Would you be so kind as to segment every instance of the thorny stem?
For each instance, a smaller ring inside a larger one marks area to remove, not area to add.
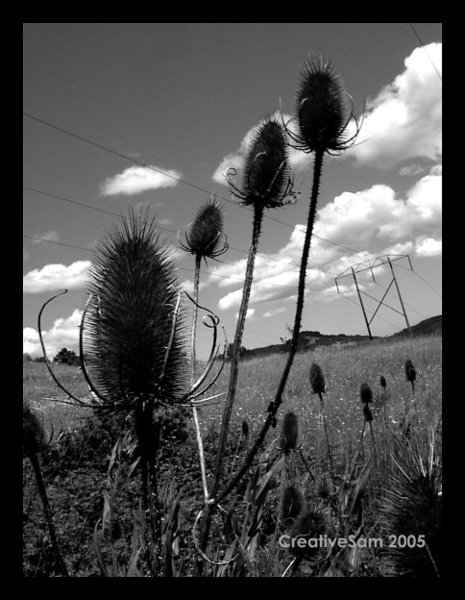
[[[45,518],[49,532],[50,538],[55,556],[55,559],[61,573],[65,577],[69,577],[69,576],[66,566],[60,553],[53,523],[53,517],[51,508],[47,496],[45,484],[42,475],[38,458],[36,452],[30,452],[29,457],[34,470],[35,474],[40,496],[43,504]]]
[[[323,398],[321,393],[318,393],[321,405],[321,408],[323,419],[324,428],[326,440],[327,450],[331,473],[331,477],[334,483],[334,468],[333,461],[330,444],[328,431],[326,418],[325,409]]]
[[[298,295],[293,333],[288,357],[274,401],[269,408],[267,417],[258,436],[250,450],[242,466],[238,472],[229,482],[225,488],[214,501],[216,505],[231,492],[241,480],[249,468],[271,425],[275,423],[275,416],[282,402],[282,397],[298,346],[301,322],[304,303],[305,280],[313,228],[316,213],[316,209],[322,170],[324,153],[321,149],[316,151],[314,163],[314,173],[310,205],[307,222],[306,234],[303,248],[299,278]]]
[[[369,423],[372,441],[374,454],[375,462],[375,466],[377,466],[377,455],[375,441],[373,429],[371,420]]]

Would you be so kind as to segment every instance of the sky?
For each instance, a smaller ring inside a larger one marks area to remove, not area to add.
[[[239,170],[235,182],[239,185],[244,152],[258,122],[279,110],[286,119],[294,119],[295,97],[302,68],[311,54],[321,54],[331,60],[352,99],[355,116],[363,123],[355,146],[339,157],[325,158],[307,278],[302,329],[329,334],[367,334],[366,327],[353,279],[340,279],[336,290],[335,278],[352,267],[386,254],[410,256],[393,262],[410,325],[442,312],[442,25],[438,23],[24,23],[23,38],[23,352],[40,357],[37,316],[44,302],[66,287],[69,291],[46,307],[41,325],[48,356],[52,358],[61,347],[77,350],[78,328],[86,298],[86,279],[96,245],[131,207],[150,210],[172,254],[180,287],[192,292],[194,258],[180,249],[178,240],[210,194],[217,194],[223,207],[229,250],[217,260],[202,265],[199,302],[217,314],[230,341],[234,335],[252,229],[252,212],[238,204],[225,182],[223,171],[231,166]],[[291,150],[290,159],[298,201],[293,205],[265,212],[243,342],[247,349],[279,343],[293,324],[299,269],[312,180],[313,156]],[[392,284],[381,307],[370,324],[374,336],[387,336],[406,326],[395,288]],[[386,265],[358,275],[366,310],[370,319],[392,279]],[[198,356],[203,359],[209,351],[209,330],[199,325]]]

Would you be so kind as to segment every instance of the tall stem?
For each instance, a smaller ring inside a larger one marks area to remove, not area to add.
[[[61,573],[65,577],[69,577],[69,576],[66,566],[60,553],[53,523],[53,517],[51,508],[47,496],[45,484],[42,475],[38,458],[36,452],[32,452],[29,456],[32,466],[33,466],[41,500],[43,505],[45,518],[49,532],[50,538],[55,556],[56,561]]]
[[[249,250],[247,263],[245,280],[234,340],[231,361],[228,398],[224,408],[217,459],[215,469],[215,475],[211,494],[215,493],[219,482],[229,429],[229,425],[236,394],[238,374],[239,369],[238,365],[242,339],[252,284],[255,260],[263,217],[263,207],[256,204],[254,212],[252,242]]]
[[[298,346],[304,302],[305,280],[312,234],[321,177],[324,154],[322,150],[316,150],[314,164],[314,173],[310,205],[307,222],[306,234],[303,248],[299,278],[298,295],[293,333],[288,357],[274,401],[271,405],[263,427],[250,450],[241,468],[215,500],[216,504],[226,497],[240,481],[250,466],[270,427],[275,421],[275,416],[282,401],[282,397]]]

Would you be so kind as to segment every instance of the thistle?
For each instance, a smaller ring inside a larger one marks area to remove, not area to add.
[[[87,352],[92,361],[92,374],[100,395],[104,400],[102,409],[130,418],[136,435],[138,453],[140,457],[144,510],[151,506],[152,490],[156,490],[155,460],[159,441],[159,426],[154,417],[155,409],[164,404],[175,404],[186,384],[186,340],[175,308],[178,296],[178,286],[168,248],[161,240],[153,220],[138,218],[131,211],[128,218],[122,218],[122,229],[115,228],[97,247],[89,277],[88,291],[90,296],[87,321]]]
[[[376,447],[373,429],[372,424],[373,418],[373,414],[369,406],[369,402],[372,402],[373,399],[367,400],[368,397],[372,398],[371,389],[367,384],[362,384],[361,391],[363,405],[364,423],[364,428],[366,423],[369,424],[372,441],[375,460],[375,464],[377,464],[377,458]],[[366,390],[364,396],[362,396],[362,389],[369,390],[369,394]],[[365,397],[365,402],[363,399]]]
[[[281,441],[280,446],[285,455],[289,455],[291,452],[296,450],[298,437],[298,419],[294,412],[289,411],[284,416],[281,434]]]
[[[264,210],[281,207],[288,203],[294,198],[293,187],[288,159],[286,132],[280,118],[276,116],[263,119],[258,125],[245,156],[243,174],[242,188],[237,187],[232,178],[237,172],[231,168],[224,174],[234,196],[245,206],[253,207],[253,222],[252,239],[248,255],[243,292],[232,350],[228,396],[224,409],[214,478],[213,491],[215,491],[219,481],[229,428],[231,414],[235,399],[238,375],[238,361],[251,290],[255,261],[261,230]]]
[[[414,366],[411,360],[407,359],[404,366],[405,370],[406,380],[410,382],[411,383],[413,392],[415,391],[415,387],[414,383],[416,379],[416,371]]]
[[[384,376],[380,376],[380,386],[385,390],[387,385],[386,380]]]
[[[38,455],[46,447],[45,434],[43,427],[35,414],[27,403],[23,402],[23,455],[29,458],[33,468],[43,508],[45,518],[57,566],[61,574],[67,578],[69,575],[66,566],[60,553],[53,520],[53,513],[48,498],[39,460]]]
[[[373,395],[371,387],[365,382],[361,384],[360,391],[360,396],[361,402],[367,406],[368,406],[369,403],[373,402]]]
[[[334,480],[334,468],[328,429],[326,420],[325,407],[322,394],[325,394],[325,379],[321,367],[316,363],[312,363],[310,370],[310,382],[313,394],[318,394],[320,400],[321,414],[322,414],[327,448],[328,458],[330,466],[332,480]]]

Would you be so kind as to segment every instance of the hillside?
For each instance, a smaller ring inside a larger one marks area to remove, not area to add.
[[[358,344],[362,342],[366,342],[370,339],[368,335],[325,334],[323,334],[318,331],[301,331],[299,339],[299,350],[308,350],[323,346],[338,344]],[[412,335],[417,336],[421,336],[439,334],[442,332],[442,315],[438,315],[422,321],[411,327]],[[251,349],[245,349],[240,356],[243,358],[250,358],[258,356],[266,356],[272,354],[283,353],[287,351],[288,347],[288,343],[282,343]],[[397,338],[402,338],[410,335],[406,328],[384,339]],[[383,339],[376,336],[373,339]]]

